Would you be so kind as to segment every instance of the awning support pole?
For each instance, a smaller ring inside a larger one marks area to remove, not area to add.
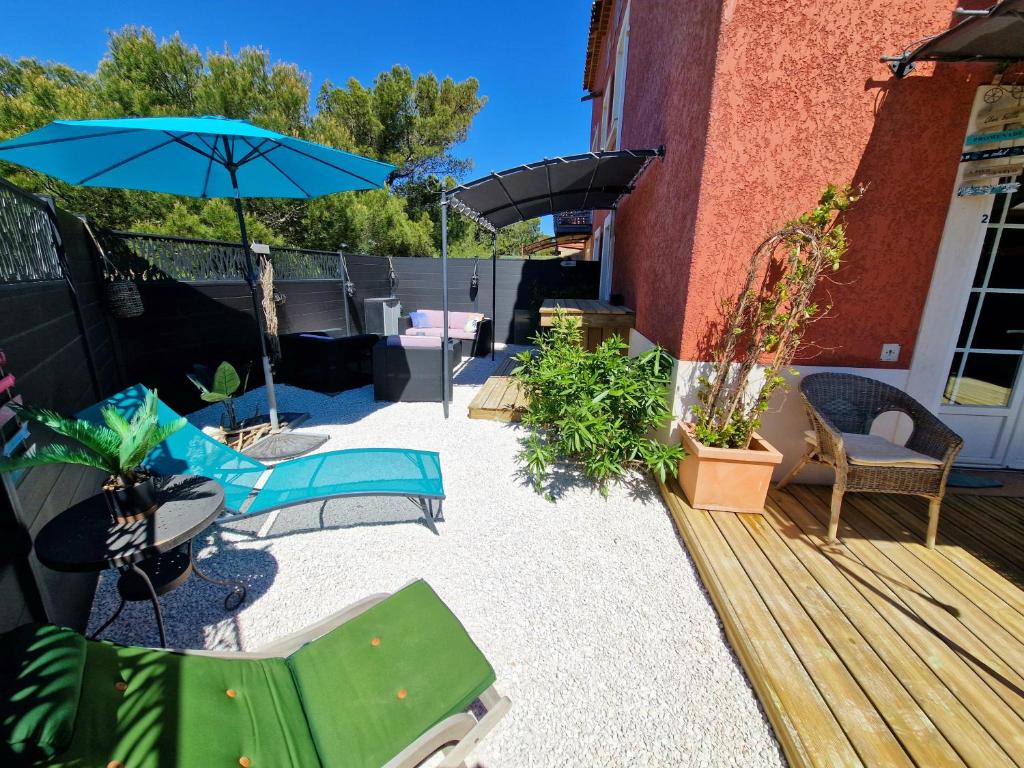
[[[496,285],[497,240],[497,233],[492,231],[492,324],[491,353],[492,362],[495,358],[495,349],[497,329]]]
[[[449,419],[449,407],[451,388],[449,361],[449,337],[448,333],[449,317],[448,278],[447,270],[448,248],[447,217],[447,209],[448,203],[443,188],[440,194],[441,211],[442,271],[443,332],[442,343],[442,366],[443,388],[442,395],[444,418]]]

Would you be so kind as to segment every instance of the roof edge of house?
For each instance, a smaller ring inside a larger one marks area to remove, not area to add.
[[[598,68],[598,59],[602,46],[603,40],[608,30],[610,16],[614,0],[594,0],[592,4],[588,36],[588,41],[585,59],[583,79],[583,88],[589,92],[593,92],[593,82],[596,76]]]

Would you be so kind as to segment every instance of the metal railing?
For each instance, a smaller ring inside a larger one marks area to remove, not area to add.
[[[64,277],[60,255],[58,249],[52,214],[45,201],[0,179],[0,283],[11,283],[59,280]]]
[[[244,250],[238,243],[129,232],[107,230],[100,233],[99,238],[112,267],[121,274],[149,280],[173,280],[181,282],[216,281],[237,281],[245,278]],[[341,267],[338,253],[276,246],[270,246],[270,256],[276,280],[329,279],[341,279]]]

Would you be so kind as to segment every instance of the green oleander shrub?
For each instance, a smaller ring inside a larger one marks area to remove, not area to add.
[[[536,336],[537,354],[519,353],[513,374],[521,383],[529,400],[521,422],[530,430],[518,458],[538,492],[543,492],[554,464],[561,461],[578,466],[606,495],[609,484],[621,478],[631,468],[647,468],[662,480],[675,473],[684,450],[677,444],[664,444],[650,436],[652,431],[667,424],[671,418],[667,397],[673,359],[659,346],[634,358],[622,354],[627,345],[617,336],[610,337],[591,353],[582,346],[579,324],[559,310],[549,331]]]

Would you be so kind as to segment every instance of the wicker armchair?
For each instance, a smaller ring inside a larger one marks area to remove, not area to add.
[[[830,465],[835,471],[828,536],[836,541],[841,505],[846,492],[877,492],[918,495],[929,499],[929,519],[926,538],[927,548],[934,548],[941,505],[951,467],[963,444],[962,439],[913,398],[895,387],[869,378],[844,373],[818,373],[809,375],[801,381],[800,391],[814,434],[808,433],[808,448],[803,457],[776,487],[783,488],[809,461]],[[902,412],[913,421],[912,433],[903,448],[869,435],[873,421],[885,412]]]

